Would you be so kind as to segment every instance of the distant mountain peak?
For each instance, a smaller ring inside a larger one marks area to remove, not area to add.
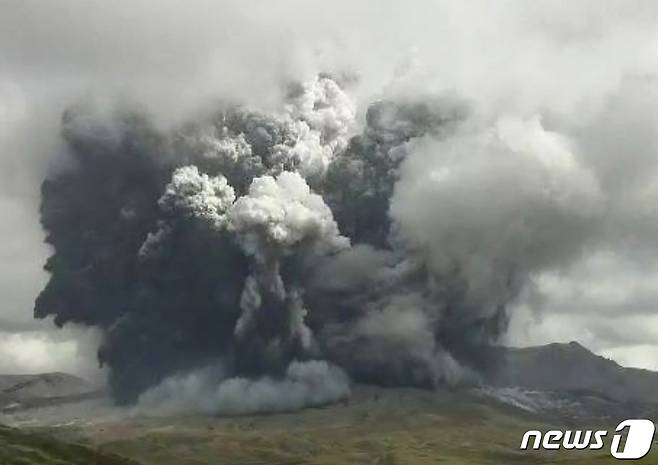
[[[657,401],[655,393],[658,392],[658,373],[647,370],[623,367],[611,360],[595,354],[576,341],[566,343],[553,343],[542,346],[519,348],[498,347],[494,357],[495,361],[486,376],[486,382],[494,386],[509,387],[518,387],[546,391],[568,391],[583,390],[596,392],[616,400],[649,402],[653,403]]]

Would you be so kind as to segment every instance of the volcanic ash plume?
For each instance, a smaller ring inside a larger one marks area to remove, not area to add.
[[[312,193],[305,181],[298,173],[283,172],[275,178],[266,176],[254,179],[247,194],[236,201],[229,214],[231,231],[237,236],[237,240],[245,254],[250,258],[252,272],[246,281],[241,301],[242,314],[236,324],[235,333],[238,339],[244,340],[249,344],[263,336],[264,352],[269,357],[282,350],[287,353],[286,345],[293,341],[303,350],[311,347],[311,332],[304,322],[306,312],[301,297],[303,290],[299,288],[286,289],[281,271],[282,261],[287,258],[300,260],[332,254],[349,246],[349,241],[340,235],[330,209],[319,195]]]
[[[368,106],[363,123],[357,120],[357,108],[343,88],[330,77],[320,76],[308,83],[291,85],[277,112],[226,105],[168,131],[156,129],[145,115],[121,108],[101,117],[87,104],[72,108],[64,114],[62,132],[74,159],[71,167],[45,180],[42,189],[41,219],[55,252],[46,265],[51,278],[35,304],[36,317],[54,316],[58,325],[74,322],[98,327],[104,336],[98,359],[110,367],[110,384],[117,401],[164,413],[193,410],[211,413],[239,414],[254,411],[281,411],[334,402],[349,395],[350,381],[431,387],[477,381],[488,349],[506,327],[508,306],[534,273],[565,263],[584,246],[601,214],[602,195],[596,178],[575,158],[568,140],[543,128],[539,119],[485,122],[469,115],[468,105],[454,97],[379,100]]]

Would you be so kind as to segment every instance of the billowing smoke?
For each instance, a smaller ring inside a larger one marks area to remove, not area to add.
[[[468,102],[453,96],[415,100],[406,97],[370,103],[361,122],[347,89],[326,74],[306,83],[288,85],[280,109],[267,111],[219,103],[217,109],[168,130],[157,129],[143,113],[123,106],[101,114],[85,103],[66,111],[61,130],[75,160],[67,169],[43,182],[41,218],[55,252],[46,265],[52,277],[36,302],[36,316],[54,315],[57,324],[76,323],[99,327],[104,335],[98,359],[110,368],[110,385],[117,400],[166,414],[189,410],[235,414],[253,411],[282,411],[337,401],[349,395],[349,380],[429,387],[477,382],[487,362],[487,353],[506,328],[509,306],[535,273],[565,264],[583,248],[602,214],[603,195],[595,176],[578,162],[567,138],[544,129],[539,119],[500,119],[492,122],[470,115]]]
[[[341,235],[330,208],[310,184],[319,189],[334,158],[346,151],[355,120],[355,106],[335,81],[323,76],[307,84],[291,86],[280,112],[255,111],[231,105],[169,131],[155,130],[146,116],[123,108],[102,116],[87,104],[69,109],[62,118],[62,133],[75,159],[72,166],[44,182],[42,189],[42,223],[56,252],[45,265],[52,277],[36,302],[36,317],[54,316],[58,325],[74,322],[99,327],[105,335],[98,358],[111,369],[110,383],[117,400],[128,403],[169,375],[221,363],[227,376],[244,376],[245,383],[255,379],[254,392],[262,385],[287,390],[289,382],[302,397],[285,408],[334,400],[345,395],[348,389],[342,370],[324,361],[326,356],[307,321],[305,277],[321,261],[351,247],[349,239]],[[325,396],[309,392],[307,368],[320,377],[336,379],[337,387]]]
[[[226,374],[220,365],[211,366],[179,375],[173,375],[157,386],[150,389],[140,396],[137,410],[153,415],[167,415],[194,412],[214,414],[236,415],[257,412],[281,412],[297,410],[304,407],[325,405],[347,398],[350,393],[349,379],[342,370],[323,361],[312,361],[302,362],[294,361],[287,368],[283,377],[272,378],[267,376],[256,379],[240,377],[226,378]]]
[[[490,365],[488,347],[498,339],[524,345],[576,339],[594,351],[625,363],[655,368],[658,352],[655,302],[658,298],[658,157],[657,2],[652,0],[508,1],[464,0],[358,1],[148,0],[78,1],[4,0],[0,6],[0,203],[0,370],[11,372],[62,370],[95,377],[96,348],[117,401],[132,402],[171,379],[199,379],[208,398],[228,379],[287,386],[291,364],[326,363],[355,381],[426,386],[475,382]],[[31,321],[31,303],[42,288],[35,310],[40,321]]]

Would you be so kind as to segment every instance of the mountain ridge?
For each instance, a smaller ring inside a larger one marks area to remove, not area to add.
[[[497,347],[494,352],[492,369],[487,370],[485,382],[494,386],[505,387],[520,387],[526,389],[549,391],[592,391],[618,401],[627,402],[643,402],[656,403],[658,399],[658,373],[647,369],[625,367],[610,359],[595,354],[578,342],[573,341],[568,343],[553,343],[545,345],[521,348],[507,347]]]

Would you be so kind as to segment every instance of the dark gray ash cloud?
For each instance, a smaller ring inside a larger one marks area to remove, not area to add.
[[[349,391],[348,380],[429,386],[476,382],[489,345],[503,341],[521,345],[572,337],[623,362],[651,366],[657,346],[648,325],[655,319],[656,235],[658,224],[656,111],[657,9],[653,2],[587,1],[568,6],[547,2],[382,2],[375,10],[369,2],[317,4],[292,0],[265,5],[253,2],[44,2],[11,0],[0,7],[0,137],[1,290],[5,296],[0,315],[0,370],[40,370],[47,366],[92,374],[97,351],[117,400],[169,408],[242,413],[251,410],[284,410],[342,399]],[[188,385],[191,401],[167,405],[171,386]],[[259,394],[244,404],[235,404],[230,393],[237,386]],[[42,287],[34,311],[43,321],[32,322],[30,306]],[[198,392],[215,401],[202,405],[192,402]],[[300,382],[299,366],[315,374]]]

